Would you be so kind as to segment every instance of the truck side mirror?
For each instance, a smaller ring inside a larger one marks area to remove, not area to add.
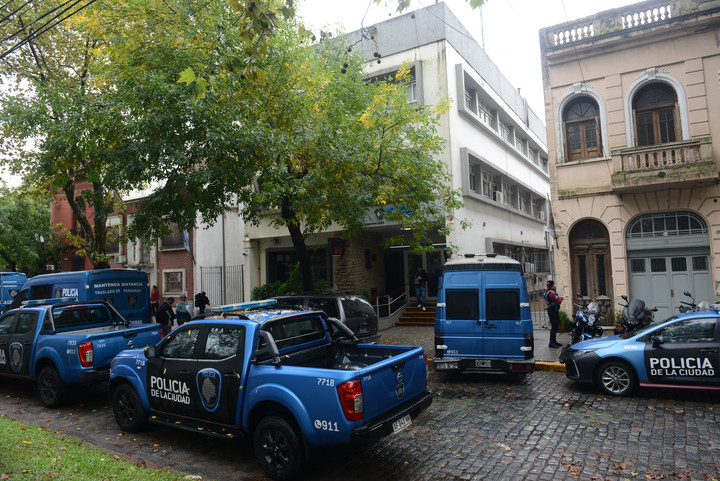
[[[658,348],[660,345],[664,344],[664,339],[662,335],[657,335],[659,336],[653,336],[651,339],[653,348]]]
[[[151,359],[156,357],[157,355],[157,350],[156,346],[151,346],[145,347],[144,354],[147,359]]]

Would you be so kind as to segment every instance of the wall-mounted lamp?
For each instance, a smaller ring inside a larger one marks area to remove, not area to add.
[[[250,242],[250,240],[251,240],[247,234],[246,234],[244,238],[244,242]]]

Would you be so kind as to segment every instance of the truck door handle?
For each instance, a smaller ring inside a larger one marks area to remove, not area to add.
[[[188,370],[182,370],[178,373],[182,376],[186,376],[190,375],[190,371]]]
[[[701,349],[700,352],[707,353],[716,353],[717,351],[717,349],[711,348],[707,348],[705,349]]]
[[[123,337],[126,338],[133,338],[137,336],[137,331],[133,331],[131,332],[127,332],[123,334]]]

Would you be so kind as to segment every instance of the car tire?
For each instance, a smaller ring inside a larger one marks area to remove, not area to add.
[[[37,380],[37,385],[41,401],[46,407],[53,408],[60,406],[64,402],[66,394],[66,386],[55,367],[51,366],[46,366],[40,370]]]
[[[269,416],[262,419],[255,428],[253,442],[255,454],[263,468],[271,478],[278,480],[288,480],[294,478],[304,465],[304,452],[302,440],[296,429],[284,418],[277,416]]]
[[[135,390],[131,385],[123,383],[117,386],[112,393],[112,402],[113,412],[117,423],[125,432],[138,432],[145,426],[148,416]]]
[[[597,382],[602,391],[607,394],[615,396],[622,396],[631,394],[637,387],[638,383],[636,374],[633,368],[624,362],[612,360],[601,364],[598,370]]]

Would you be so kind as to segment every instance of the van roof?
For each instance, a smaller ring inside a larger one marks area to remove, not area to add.
[[[497,270],[516,271],[521,272],[521,266],[519,262],[509,257],[495,254],[466,254],[462,257],[457,257],[449,259],[443,266],[443,271],[482,270]]]

